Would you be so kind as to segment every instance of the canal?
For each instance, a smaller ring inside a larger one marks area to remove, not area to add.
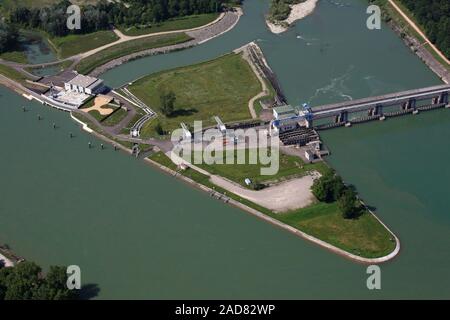
[[[85,297],[106,298],[444,298],[450,297],[450,278],[446,274],[450,265],[450,219],[447,182],[450,178],[450,172],[445,166],[450,160],[450,149],[446,147],[450,134],[450,114],[445,110],[325,132],[322,137],[333,153],[329,160],[348,182],[356,185],[362,196],[402,240],[402,252],[395,260],[382,266],[382,290],[376,292],[367,290],[365,267],[346,260],[241,211],[212,199],[207,195],[120,152],[99,149],[100,142],[80,130],[67,114],[28,101],[0,87],[0,143],[2,150],[0,161],[0,243],[6,243],[18,254],[47,267],[53,264],[75,264],[81,266],[83,283],[93,289]],[[309,102],[313,105],[438,84],[439,80],[418,60],[385,25],[381,31],[370,31],[365,28],[367,4],[362,0],[322,0],[314,13],[283,35],[273,35],[265,28],[263,16],[267,11],[268,1],[247,0],[244,6],[245,14],[235,29],[224,35],[192,49],[133,61],[108,72],[104,77],[110,85],[117,86],[149,73],[214,58],[254,40],[262,47],[269,63],[276,72],[290,103]],[[87,148],[91,140],[95,148]],[[21,111],[24,104],[29,111]]]

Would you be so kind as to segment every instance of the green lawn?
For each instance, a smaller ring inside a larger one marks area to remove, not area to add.
[[[80,73],[87,74],[97,67],[117,58],[130,54],[150,49],[172,45],[185,42],[191,40],[189,36],[183,33],[157,36],[125,42],[101,51],[84,59],[76,66],[76,70]]]
[[[118,109],[118,110],[114,112],[103,120],[102,123],[103,125],[108,126],[114,126],[121,122],[127,115],[127,111],[121,108]]]
[[[283,214],[272,214],[271,216],[304,232],[351,253],[368,258],[374,258],[384,256],[393,251],[395,247],[395,242],[392,235],[384,228],[372,214],[366,212],[357,219],[344,219],[338,208],[337,203],[318,203],[311,206],[291,213]]]
[[[65,58],[70,57],[77,54],[82,53],[113,42],[119,39],[115,33],[111,31],[99,31],[94,33],[78,35],[76,34],[69,35],[62,37],[55,37],[50,39],[51,43],[53,44],[57,51],[58,56],[61,58]]]
[[[20,73],[14,69],[7,66],[3,65],[0,64],[0,74],[2,74],[7,77],[13,80],[15,80],[21,82],[25,80],[26,80],[26,76],[21,73]]]
[[[193,124],[194,120],[203,120],[203,126],[215,124],[213,117],[217,115],[225,122],[237,121],[252,118],[248,109],[248,101],[261,91],[261,85],[248,63],[236,54],[228,54],[217,59],[199,64],[161,72],[145,77],[137,81],[128,89],[159,113],[159,121],[165,131],[172,131],[180,126],[180,122],[184,122],[189,125]],[[173,91],[177,98],[175,104],[175,111],[172,116],[166,117],[161,114],[160,96],[161,90]],[[154,122],[144,126],[141,134],[145,137],[155,136]]]
[[[260,172],[261,167],[268,167],[268,165],[261,166],[258,156],[258,164],[248,164],[250,153],[257,156],[257,152],[256,148],[251,150],[245,150],[245,154],[246,164],[237,164],[238,153],[234,152],[234,164],[215,164],[209,165],[205,164],[197,165],[201,168],[213,174],[224,177],[240,184],[245,187],[247,187],[244,181],[247,177],[254,182],[258,182],[262,183],[266,182],[278,182],[290,178],[304,176],[309,171],[315,170],[321,172],[325,172],[326,166],[322,161],[314,164],[306,164],[298,157],[284,154],[280,152],[279,157],[279,172],[275,175],[266,175],[262,176]]]
[[[130,36],[134,36],[169,31],[190,29],[200,27],[209,23],[215,20],[219,15],[219,13],[213,13],[209,14],[204,14],[194,15],[171,19],[160,23],[156,23],[150,26],[136,27],[121,27],[120,30],[125,34]]]

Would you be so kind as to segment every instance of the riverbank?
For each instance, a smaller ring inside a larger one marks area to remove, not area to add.
[[[291,10],[287,19],[280,21],[271,21],[268,19],[266,19],[266,23],[272,33],[279,34],[287,31],[289,27],[297,21],[302,19],[311,14],[312,14],[316,7],[318,0],[307,0],[298,4],[290,5]]]

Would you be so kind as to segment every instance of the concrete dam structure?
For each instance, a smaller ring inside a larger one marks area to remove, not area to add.
[[[440,108],[449,107],[450,84],[436,86],[399,92],[390,94],[326,105],[315,107],[313,108],[309,126],[318,130],[322,130],[342,126],[350,126],[351,124],[365,122],[375,120],[383,120],[386,118],[409,114],[416,114],[421,111],[426,111]]]

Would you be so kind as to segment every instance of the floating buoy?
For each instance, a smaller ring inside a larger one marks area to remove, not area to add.
[[[39,114],[38,116],[38,120],[41,120],[41,116]]]
[[[104,149],[104,145],[102,143],[101,145],[101,149],[103,150]]]
[[[88,142],[88,147],[91,148],[91,144],[92,146],[91,142]]]
[[[56,125],[57,124],[53,123],[53,129],[56,129]]]
[[[24,105],[22,108],[23,112],[26,112],[26,109]]]
[[[69,136],[71,138],[73,138],[73,135],[70,131]]]

